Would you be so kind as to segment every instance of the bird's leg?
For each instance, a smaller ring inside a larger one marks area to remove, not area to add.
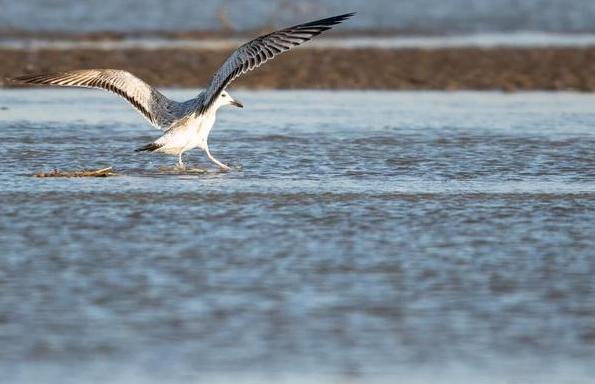
[[[182,153],[183,155],[182,151],[178,156],[178,158],[177,167],[181,169],[185,169],[185,166],[182,160]]]
[[[221,168],[222,170],[227,171],[231,170],[232,169],[228,166],[222,163],[213,157],[210,152],[208,148],[208,146],[205,150],[206,153],[209,159]]]

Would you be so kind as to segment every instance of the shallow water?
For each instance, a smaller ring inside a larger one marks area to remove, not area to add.
[[[527,31],[541,31],[565,33],[595,33],[595,3],[591,0],[428,0],[317,0],[288,1],[284,0],[204,0],[199,3],[193,0],[174,0],[165,2],[161,0],[104,0],[100,2],[71,0],[34,0],[20,1],[0,0],[0,29],[14,29],[30,31],[174,31],[219,29],[223,27],[221,15],[223,10],[226,26],[239,30],[258,28],[268,24],[286,25],[335,14],[356,11],[358,15],[340,28],[376,29],[381,28],[398,29],[408,33],[461,33]]]
[[[160,170],[174,164],[175,158],[132,152],[159,134],[119,100],[95,91],[45,90],[1,90],[0,97],[0,378],[2,382],[182,382],[207,378],[212,382],[394,382],[396,377],[408,382],[505,383],[588,383],[595,373],[595,132],[595,96],[586,94],[414,93],[370,92],[231,92],[248,107],[222,110],[209,144],[214,155],[238,168],[229,174],[214,171],[198,151],[185,155],[189,166],[211,169],[207,174],[169,174]],[[122,175],[104,179],[40,179],[29,177],[34,172],[54,169],[98,168],[111,165]],[[195,93],[176,91],[167,93],[182,99]]]

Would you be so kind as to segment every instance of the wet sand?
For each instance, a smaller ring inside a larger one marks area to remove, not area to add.
[[[262,89],[344,89],[433,90],[562,90],[595,91],[595,47],[517,48],[469,48],[415,49],[300,49],[277,58],[273,65],[267,65],[236,81],[235,86],[239,88]],[[231,51],[222,49],[124,49],[118,50],[84,49],[63,50],[55,49],[30,50],[12,49],[0,49],[0,85],[7,87],[15,86],[5,78],[25,73],[61,71],[80,68],[105,67],[129,70],[150,83],[162,87],[202,87]]]

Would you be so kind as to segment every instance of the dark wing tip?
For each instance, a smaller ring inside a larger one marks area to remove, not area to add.
[[[338,21],[340,22],[346,20],[352,17],[358,13],[356,12],[350,12],[348,13],[343,14],[336,16],[332,17],[340,20]]]
[[[36,77],[35,75],[19,75],[21,76],[11,77],[7,79],[10,80],[10,81],[18,83],[26,83],[30,81]]]
[[[16,83],[27,84],[42,84],[47,81],[51,79],[52,75],[50,74],[32,74],[28,75],[23,75],[10,78],[8,79],[11,81]]]
[[[322,26],[324,25],[331,26],[339,24],[355,15],[357,13],[355,12],[349,12],[351,13],[347,13],[335,16],[314,21],[304,24],[301,25],[303,26]]]

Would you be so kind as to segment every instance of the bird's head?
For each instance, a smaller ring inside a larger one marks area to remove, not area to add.
[[[232,105],[241,108],[243,108],[243,104],[233,98],[225,91],[222,91],[217,100],[218,107],[221,107],[227,105]]]

